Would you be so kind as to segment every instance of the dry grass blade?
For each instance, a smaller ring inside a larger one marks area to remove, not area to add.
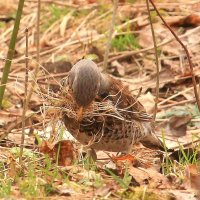
[[[41,4],[40,0],[38,0],[37,15],[37,41],[36,39],[37,43],[37,61],[38,65],[36,67],[34,71],[33,79],[31,89],[28,94],[27,101],[28,102],[30,101],[33,91],[35,87],[35,83],[37,79],[37,76],[39,71],[40,55],[40,10]]]
[[[106,50],[104,55],[104,59],[103,68],[106,72],[108,62],[108,58],[111,45],[112,37],[114,30],[115,20],[117,12],[118,2],[118,0],[114,0],[113,5],[114,3],[113,8],[113,12],[111,24],[108,38],[107,43]]]
[[[22,119],[22,129],[21,144],[20,151],[19,162],[21,166],[22,164],[23,148],[25,136],[25,122],[27,107],[28,107],[27,100],[28,83],[28,46],[29,48],[28,43],[28,29],[25,30],[26,44],[26,54],[25,52],[26,58],[26,64],[25,69],[26,67],[25,81],[25,85],[24,89],[25,87],[24,98],[23,108]]]

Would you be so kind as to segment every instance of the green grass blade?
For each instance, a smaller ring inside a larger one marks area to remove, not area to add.
[[[7,80],[8,80],[8,76],[10,71],[10,68],[14,54],[16,41],[18,33],[20,22],[21,17],[23,9],[24,4],[24,0],[19,0],[17,14],[16,13],[16,18],[12,34],[9,46],[9,50],[8,51],[7,56],[3,70],[3,74],[1,79],[0,92],[0,109],[2,106],[2,102],[6,86]]]

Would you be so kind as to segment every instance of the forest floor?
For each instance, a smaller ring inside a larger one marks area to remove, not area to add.
[[[151,16],[158,46],[160,84],[159,89],[158,110],[156,116],[155,124],[158,137],[163,140],[168,148],[174,149],[173,153],[163,152],[164,156],[160,156],[160,152],[148,149],[140,145],[134,147],[131,155],[127,155],[124,159],[115,157],[112,152],[97,152],[98,159],[95,163],[85,155],[85,149],[66,131],[59,114],[52,108],[53,92],[59,88],[60,80],[66,76],[72,65],[82,58],[89,58],[95,61],[102,70],[103,66],[103,59],[112,18],[113,3],[109,0],[96,1],[90,0],[63,1],[59,0],[41,0],[39,27],[40,27],[39,42],[39,49],[37,45],[37,36],[38,0],[29,0],[25,2],[13,60],[3,102],[3,108],[0,112],[0,198],[25,199],[47,198],[56,199],[114,199],[169,200],[173,199],[190,200],[200,199],[200,114],[196,103],[190,69],[186,54],[181,46],[162,22],[151,5]],[[119,1],[111,48],[109,55],[107,72],[126,83],[134,95],[141,93],[138,98],[148,112],[153,115],[156,95],[156,69],[154,47],[145,1],[133,0]],[[188,48],[192,60],[195,77],[199,81],[200,73],[200,3],[196,0],[154,1],[159,11],[165,20]],[[4,65],[13,28],[18,2],[17,0],[8,0],[0,3],[0,77],[2,77]],[[23,106],[25,93],[26,32],[28,28],[28,91],[30,89],[34,80],[34,70],[39,64],[39,70],[35,87],[26,111],[24,151],[21,161],[20,156],[20,147],[22,134]]]

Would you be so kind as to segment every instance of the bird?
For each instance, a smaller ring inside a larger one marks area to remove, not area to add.
[[[69,88],[69,93],[72,97],[74,103],[80,108],[82,108],[82,117],[77,118],[70,116],[65,112],[63,112],[63,122],[70,133],[82,144],[96,151],[103,150],[101,151],[121,152],[125,153],[130,152],[134,145],[135,144],[140,142],[145,146],[152,149],[158,149],[164,151],[164,146],[161,140],[156,136],[154,124],[152,117],[146,112],[143,106],[131,92],[128,86],[124,84],[121,80],[117,79],[106,73],[102,73],[96,64],[92,60],[84,59],[76,63],[69,72],[67,84]],[[111,105],[111,107],[106,107],[105,105]],[[104,110],[102,109],[102,105],[104,105]]]

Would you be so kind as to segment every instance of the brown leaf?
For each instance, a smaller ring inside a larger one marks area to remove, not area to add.
[[[114,157],[113,155],[112,160],[117,164],[115,165],[121,166],[124,162],[128,162],[130,164],[135,165],[137,162],[136,158],[132,155],[131,154],[127,154],[123,156]]]
[[[169,121],[165,121],[161,123],[160,124],[160,128],[164,129],[164,132],[173,136],[179,137],[187,135],[186,134],[188,121],[189,123],[192,118],[191,115],[184,115],[180,116],[176,115],[171,117],[170,117]]]
[[[42,141],[42,143],[40,147],[40,151],[45,154],[49,154],[51,151],[53,147],[51,146],[49,142],[45,141]]]
[[[169,183],[167,178],[162,174],[154,170],[150,169],[139,168],[139,169],[134,167],[130,167],[128,170],[129,174],[132,175],[136,182],[140,184],[140,186],[148,184],[150,188],[169,188]]]
[[[186,135],[187,125],[187,124],[191,119],[192,117],[189,115],[185,115],[183,116],[172,116],[169,120],[169,127],[171,134],[175,135],[173,136],[178,136],[178,137]]]
[[[49,155],[55,162],[58,157],[58,165],[63,166],[68,166],[72,164],[76,157],[75,150],[71,141],[67,140],[62,140],[64,141],[60,141],[54,145],[53,145],[46,141],[43,141],[41,146],[40,149],[41,152]]]
[[[191,188],[195,189],[199,191],[200,189],[200,165],[194,164],[192,164],[188,166],[186,170],[186,176],[190,183]]]
[[[96,193],[95,191],[95,196],[100,197],[107,197],[105,196],[109,197],[106,195],[110,195],[108,194],[112,192],[110,191],[114,191],[119,189],[119,186],[115,183],[117,182],[112,182],[110,183],[105,185],[97,189]]]
[[[141,185],[145,185],[147,184],[149,179],[149,175],[140,169],[134,167],[130,167],[128,170],[129,173],[141,187]]]
[[[63,185],[58,185],[56,189],[56,191],[59,195],[66,196],[71,196],[72,194],[76,194],[75,190],[74,190],[71,188],[69,188],[69,185],[65,183],[61,184]]]
[[[143,28],[143,31],[141,31],[138,37],[138,40],[140,47],[144,48],[148,48],[152,46],[153,46],[153,42],[152,37],[151,30],[150,26],[145,26],[147,27]],[[167,33],[164,26],[160,23],[154,23],[154,28],[156,36],[156,39],[158,43],[160,43],[166,40],[170,39],[171,36]],[[144,22],[144,19],[143,20]]]
[[[192,14],[190,15],[175,21],[169,23],[170,26],[174,26],[178,27],[182,26],[183,27],[195,27],[200,25],[200,15],[194,14]]]

